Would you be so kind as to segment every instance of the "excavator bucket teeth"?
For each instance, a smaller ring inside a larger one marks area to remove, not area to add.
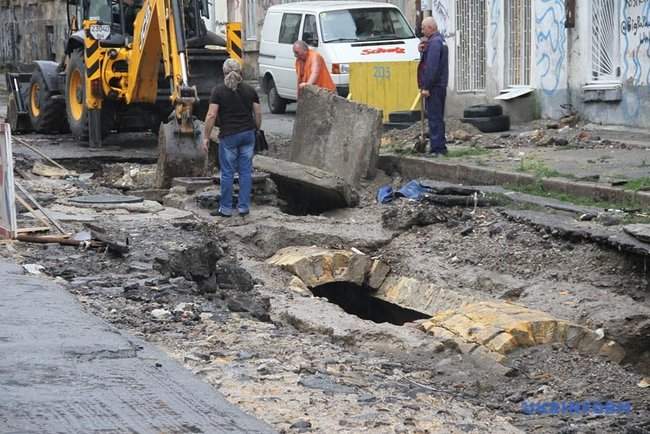
[[[201,121],[193,120],[195,134],[182,134],[178,122],[174,119],[166,123],[161,124],[158,140],[159,154],[156,176],[156,186],[161,189],[170,188],[174,177],[198,177],[205,176],[207,171],[207,155],[202,151],[201,146],[203,139],[203,127]]]

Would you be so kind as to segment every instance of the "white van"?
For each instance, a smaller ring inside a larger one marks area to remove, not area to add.
[[[284,113],[287,103],[297,100],[297,80],[294,66],[295,60],[291,45],[300,38],[318,51],[323,56],[340,95],[347,96],[349,89],[349,64],[354,62],[407,61],[419,59],[418,40],[398,7],[388,3],[343,1],[310,1],[277,5],[269,8],[264,20],[259,55],[260,86],[268,96],[269,108],[272,113]]]

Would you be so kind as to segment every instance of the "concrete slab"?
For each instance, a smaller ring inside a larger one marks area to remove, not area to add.
[[[260,155],[254,157],[254,167],[258,170],[269,173],[272,179],[277,185],[280,196],[300,201],[303,206],[316,212],[358,205],[359,200],[358,193],[342,178],[333,173],[313,167],[293,162],[286,161]]]
[[[48,280],[24,275],[12,264],[0,263],[0,277],[4,283],[0,303],[3,310],[12,314],[0,316],[0,382],[3,391],[0,395],[0,432],[49,432],[84,433],[92,432],[185,433],[273,433],[270,427],[248,415],[226,401],[220,394],[148,343],[124,334],[110,325],[84,312],[71,295],[61,287]]]
[[[294,125],[290,157],[291,161],[318,168],[337,174],[355,187],[362,178],[371,178],[375,176],[382,131],[382,115],[380,111],[361,104],[352,102],[327,91],[310,85],[303,92],[298,103],[297,115]]]

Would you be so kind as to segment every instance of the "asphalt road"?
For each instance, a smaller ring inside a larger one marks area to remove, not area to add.
[[[82,311],[81,307],[69,293],[49,279],[24,275],[21,267],[0,262],[0,433],[139,433],[272,433],[272,429],[229,403],[210,386],[197,378],[157,349],[141,340],[126,335],[99,319]]]
[[[268,134],[273,134],[278,136],[291,137],[293,129],[293,125],[296,113],[296,103],[287,106],[287,112],[281,115],[271,114],[268,107],[266,95],[258,90],[262,107],[262,129]]]

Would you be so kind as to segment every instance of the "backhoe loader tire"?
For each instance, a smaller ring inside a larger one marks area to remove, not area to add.
[[[88,110],[85,99],[85,80],[86,76],[83,52],[80,50],[75,50],[70,54],[70,58],[66,69],[65,92],[66,110],[68,123],[72,134],[78,139],[87,140],[89,135],[88,130]]]
[[[67,125],[65,117],[63,114],[63,102],[59,99],[53,98],[54,94],[50,90],[40,69],[36,68],[33,73],[30,80],[28,100],[29,114],[31,125],[36,132],[43,133],[58,133],[67,131]]]

